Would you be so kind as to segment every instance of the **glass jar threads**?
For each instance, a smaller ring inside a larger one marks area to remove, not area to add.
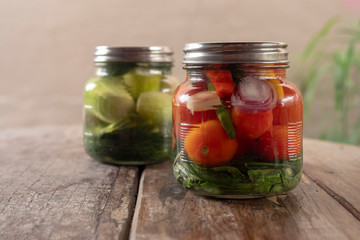
[[[172,51],[167,47],[116,47],[98,46],[95,52],[95,58],[96,74],[86,82],[84,93],[84,146],[87,153],[96,160],[116,164],[133,165],[154,163],[169,159],[171,155],[172,120],[171,105],[172,94],[179,83],[179,81],[171,75],[172,61]]]
[[[272,42],[229,42],[227,43],[193,43],[185,45],[184,68],[187,72],[187,80],[176,90],[173,100],[173,169],[176,179],[186,188],[192,189],[196,194],[224,198],[250,198],[280,194],[295,188],[301,179],[302,169],[302,98],[297,86],[286,79],[286,69],[288,65],[288,55],[286,43]]]

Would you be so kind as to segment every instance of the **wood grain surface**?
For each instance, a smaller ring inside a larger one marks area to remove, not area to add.
[[[114,166],[100,163],[91,159],[83,150],[80,126],[45,126],[41,127],[6,129],[0,131],[0,239],[157,239],[331,239],[358,239],[360,235],[360,219],[359,215],[360,203],[360,167],[359,162],[360,148],[356,147],[309,139],[304,139],[304,173],[300,186],[286,194],[274,197],[243,200],[222,200],[197,196],[190,191],[183,189],[174,178],[170,161],[155,165],[148,165],[143,171],[136,167]]]
[[[172,174],[170,161],[159,165],[149,166],[143,172],[140,183],[139,194],[130,235],[130,239],[357,239],[360,234],[360,222],[325,191],[304,175],[299,187],[287,194],[275,197],[246,200],[220,200],[196,196],[190,191],[186,191],[177,183]]]
[[[360,147],[342,144],[311,139],[307,139],[304,142],[304,156],[305,154],[304,167],[307,175],[346,208],[360,221]]]
[[[0,239],[124,239],[128,237],[136,197],[139,174],[138,167],[119,167],[98,163],[87,156],[83,149],[80,126],[54,127],[43,127],[8,130],[0,130]]]

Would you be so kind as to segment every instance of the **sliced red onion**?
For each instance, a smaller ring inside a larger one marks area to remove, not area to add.
[[[235,108],[239,108],[244,110],[253,111],[264,111],[272,109],[276,106],[277,97],[276,96],[276,92],[273,86],[269,82],[250,76],[246,76],[248,77],[243,78],[241,82],[239,82],[238,86],[231,97],[231,103]]]

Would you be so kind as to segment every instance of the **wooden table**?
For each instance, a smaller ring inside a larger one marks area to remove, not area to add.
[[[184,190],[173,177],[170,161],[143,168],[107,165],[95,161],[85,154],[82,144],[81,127],[74,125],[25,128],[0,131],[0,239],[177,239],[360,239],[360,148],[356,147],[309,139],[304,139],[304,173],[300,185],[294,190],[285,195],[274,197],[246,200],[220,200],[196,196],[189,191]]]

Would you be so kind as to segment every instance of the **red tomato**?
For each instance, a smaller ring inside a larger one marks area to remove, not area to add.
[[[193,113],[186,107],[187,101],[189,97],[199,92],[207,90],[207,86],[204,82],[194,83],[193,84],[189,81],[185,81],[175,92],[172,102],[173,127],[174,137],[179,140],[180,123],[187,124],[199,124],[204,121],[217,119],[217,115],[215,110],[201,111],[196,111]]]
[[[214,86],[217,94],[220,98],[224,98],[226,96],[231,94],[234,90],[235,86],[231,73],[227,70],[205,70],[204,73]]]
[[[282,86],[283,86],[284,96],[280,101],[278,101],[276,106],[273,110],[273,117],[275,125],[287,125],[291,123],[301,122],[303,114],[303,105],[301,95],[299,91],[295,85],[291,83],[283,83]]]
[[[273,119],[272,110],[256,112],[249,112],[243,111],[239,109],[233,108],[231,114],[233,123],[235,127],[237,138],[246,138],[255,139],[259,137],[263,134],[270,129]]]
[[[237,139],[230,139],[225,131],[222,126],[219,120],[211,120],[199,124],[197,128],[193,128],[185,137],[184,142],[184,147],[190,159],[193,160],[195,165],[217,166],[227,162],[234,156],[238,146]]]
[[[296,157],[300,154],[302,146],[302,128],[294,125],[294,127],[282,126],[277,125],[272,127],[272,129],[261,136],[258,140],[257,150],[264,160],[272,162],[278,159],[288,159]]]
[[[238,137],[238,146],[235,154],[235,158],[237,158],[247,155],[245,154],[250,154],[255,152],[256,150],[256,140],[252,139],[239,139]]]

